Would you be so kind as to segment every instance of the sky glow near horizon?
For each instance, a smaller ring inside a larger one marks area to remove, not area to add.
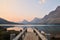
[[[41,18],[48,14],[49,14],[50,11],[55,10],[57,6],[60,6],[60,0],[0,0],[0,17],[6,19],[10,21],[16,21],[14,22],[22,21],[24,19],[29,20],[29,21],[33,19],[35,17]]]

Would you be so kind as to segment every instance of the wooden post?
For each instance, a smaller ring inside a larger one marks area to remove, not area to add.
[[[15,36],[15,34],[10,34],[10,40],[12,40]]]
[[[50,34],[46,34],[46,38],[49,40],[51,39],[50,36]]]

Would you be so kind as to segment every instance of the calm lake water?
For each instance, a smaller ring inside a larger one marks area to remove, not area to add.
[[[24,26],[20,26],[23,27],[27,27],[28,28],[29,27],[34,28],[34,27],[38,29],[39,31],[43,31],[47,33],[52,33],[57,34],[55,33],[60,33],[60,25],[26,25]],[[20,27],[19,25],[18,27]]]
[[[12,25],[8,24],[2,24],[4,25],[0,25],[1,26],[12,26],[19,27],[28,28],[29,27],[34,28],[34,27],[38,29],[39,31],[43,31],[47,33],[52,33],[50,32],[55,33],[60,33],[60,25],[14,25],[10,24]]]

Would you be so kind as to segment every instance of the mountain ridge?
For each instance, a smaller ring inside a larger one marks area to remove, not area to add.
[[[60,22],[60,6],[58,6],[55,10],[51,11],[47,16],[46,14],[44,18],[42,18],[42,22],[40,23],[52,24],[59,24]]]

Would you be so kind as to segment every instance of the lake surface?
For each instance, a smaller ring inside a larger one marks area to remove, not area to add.
[[[39,31],[43,31],[47,33],[54,33],[52,34],[60,33],[60,25],[26,25],[21,27],[27,27],[28,28],[29,27],[34,28],[34,27],[38,29]]]
[[[38,29],[39,31],[43,31],[47,33],[60,33],[60,25],[20,25],[8,24],[0,24],[0,26],[12,26],[19,27],[28,28],[29,27],[34,28],[34,27]]]

